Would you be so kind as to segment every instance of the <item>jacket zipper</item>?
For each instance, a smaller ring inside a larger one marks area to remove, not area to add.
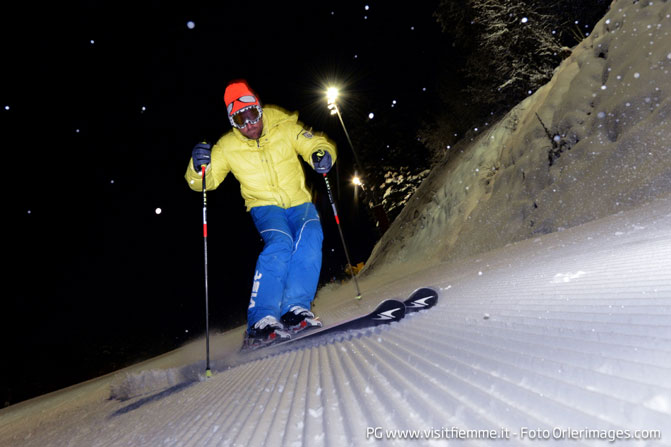
[[[274,184],[274,180],[275,174],[273,169],[268,162],[268,157],[264,154],[262,157],[262,161],[266,166],[265,171],[269,177],[271,187],[275,188],[277,192],[278,197],[280,198],[280,202],[282,206],[282,208],[286,208],[286,206],[279,191],[279,186]],[[260,139],[257,139],[256,141],[258,149],[260,149]]]

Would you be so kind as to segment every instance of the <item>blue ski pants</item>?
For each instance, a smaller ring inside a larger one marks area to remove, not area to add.
[[[248,327],[252,327],[257,321],[271,314],[278,319],[293,306],[297,305],[309,309],[316,292],[321,268],[323,232],[317,210],[311,202],[286,209],[276,206],[264,206],[251,208],[250,213],[257,229],[264,240],[264,248],[258,257],[248,312]]]

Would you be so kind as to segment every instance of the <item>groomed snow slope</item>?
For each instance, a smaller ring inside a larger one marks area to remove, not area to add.
[[[399,271],[392,276],[371,278],[362,283],[364,301],[356,304],[350,285],[322,293],[316,307],[326,321],[372,306],[384,296],[404,296],[418,286],[431,285],[441,292],[437,307],[411,316],[389,328],[277,354],[245,363],[237,354],[242,329],[214,338],[217,371],[211,379],[201,382],[186,374],[172,387],[132,396],[123,401],[70,390],[0,411],[0,446],[231,446],[341,446],[374,443],[382,436],[384,445],[490,445],[484,434],[450,442],[444,438],[458,436],[456,429],[483,429],[509,437],[508,445],[547,444],[533,436],[558,436],[561,429],[598,430],[590,435],[619,439],[616,430],[631,430],[633,434],[649,438],[652,430],[661,430],[662,440],[630,440],[626,445],[671,445],[671,200],[659,200],[642,208],[560,232],[511,245],[479,257],[448,265],[438,265],[404,278]],[[609,445],[604,439],[587,439],[585,432],[575,432],[554,445]],[[390,440],[394,429],[418,430],[424,441]],[[145,375],[156,376],[159,363],[168,364],[165,357],[144,365]],[[202,362],[180,370],[202,369]],[[125,379],[138,381],[142,374],[130,375]],[[177,351],[166,357],[181,358]]]

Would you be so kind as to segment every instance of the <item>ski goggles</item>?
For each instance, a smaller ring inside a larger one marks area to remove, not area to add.
[[[243,128],[248,124],[255,124],[261,119],[262,115],[262,110],[260,106],[256,105],[253,105],[243,109],[233,115],[229,115],[229,119],[231,123],[231,125],[239,129]]]

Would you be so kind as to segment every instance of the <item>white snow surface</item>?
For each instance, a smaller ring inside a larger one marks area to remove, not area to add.
[[[440,294],[438,306],[386,327],[240,355],[243,327],[211,337],[212,378],[204,379],[204,339],[124,370],[0,410],[0,446],[202,446],[537,445],[603,446],[614,442],[635,446],[671,445],[671,129],[670,124],[671,2],[617,1],[591,34],[558,69],[554,78],[472,146],[455,166],[435,168],[377,247],[366,272],[359,279],[364,299],[357,301],[352,283],[320,289],[313,309],[326,325],[369,311],[385,298],[404,298],[417,287],[433,286]],[[580,140],[550,166],[537,129],[531,132],[533,117],[523,110],[537,111],[548,127],[569,130]],[[417,439],[392,439],[405,433],[393,430],[412,430]],[[594,111],[582,109],[588,97]]]
[[[563,231],[520,242],[461,262],[438,264],[407,276],[400,268],[393,276],[370,276],[361,281],[364,298],[357,302],[351,284],[321,293],[315,308],[326,324],[369,310],[384,297],[404,297],[417,287],[431,285],[441,294],[437,306],[380,329],[338,336],[325,341],[261,351],[246,357],[238,353],[244,328],[212,336],[214,377],[203,380],[204,343],[202,339],[168,354],[104,377],[0,410],[0,446],[238,446],[365,445],[378,442],[374,434],[383,435],[382,445],[454,445],[445,439],[454,429],[508,432],[510,446],[549,442],[529,438],[529,430],[547,430],[553,437],[565,430],[593,430],[601,436],[617,436],[618,429],[648,437],[653,429],[661,431],[662,440],[629,440],[627,446],[671,445],[671,200],[662,199],[637,209]],[[396,441],[387,438],[387,430],[417,430],[429,439]],[[559,439],[560,445],[608,445],[608,441],[578,437]],[[481,436],[452,442],[459,445],[488,445],[494,442]]]

